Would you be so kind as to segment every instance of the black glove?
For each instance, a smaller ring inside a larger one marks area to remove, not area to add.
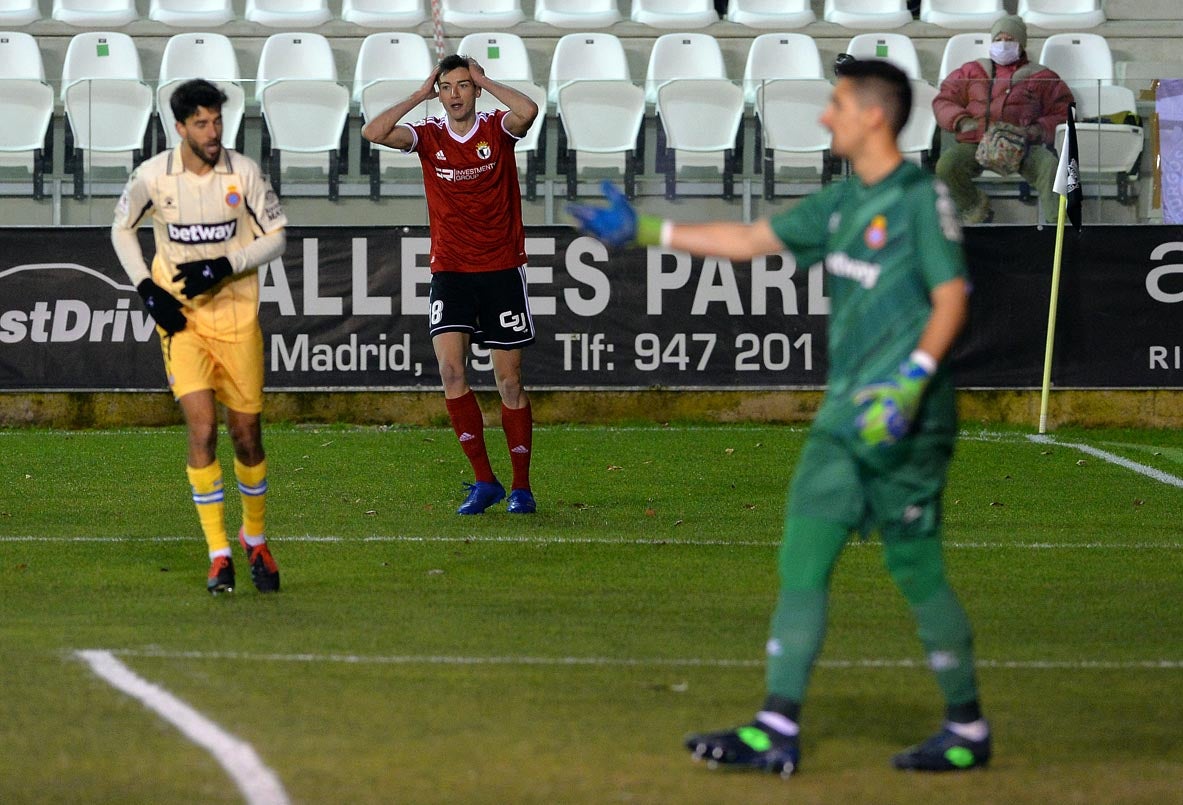
[[[193,298],[209,290],[223,280],[233,274],[233,267],[228,258],[224,256],[208,260],[201,260],[177,264],[177,272],[172,279],[177,282],[183,282],[182,291],[186,297]]]
[[[155,283],[152,279],[148,278],[137,285],[137,290],[144,302],[145,307],[158,325],[171,335],[185,329],[187,321],[182,309],[182,305],[178,300]]]

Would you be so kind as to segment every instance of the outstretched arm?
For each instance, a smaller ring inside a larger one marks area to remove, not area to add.
[[[576,226],[580,231],[593,236],[614,248],[632,245],[663,247],[702,256],[714,256],[737,260],[749,260],[754,257],[784,250],[784,244],[774,232],[768,220],[764,219],[748,224],[733,222],[677,223],[649,215],[637,215],[624,193],[606,180],[601,187],[609,206],[576,204],[567,206],[568,211],[576,220]]]

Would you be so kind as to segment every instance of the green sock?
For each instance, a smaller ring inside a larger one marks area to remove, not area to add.
[[[798,702],[802,701],[813,664],[821,648],[826,628],[827,604],[827,591],[823,589],[781,590],[771,623],[771,634],[767,649],[766,686],[768,692]]]
[[[956,705],[976,700],[978,696],[971,629],[968,617],[952,589],[946,584],[940,587],[925,601],[912,607],[917,623],[919,635],[926,652],[930,666],[943,693],[947,704]]]

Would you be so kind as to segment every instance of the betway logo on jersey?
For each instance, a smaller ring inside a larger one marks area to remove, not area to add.
[[[853,280],[867,289],[873,288],[876,284],[882,268],[876,264],[854,259],[841,252],[836,252],[827,255],[825,259],[825,268],[831,274]]]
[[[452,182],[469,181],[478,177],[494,168],[496,164],[495,162],[473,168],[461,169],[449,169],[437,167],[435,170],[437,177],[443,180]]]
[[[170,241],[187,244],[220,243],[232,240],[235,236],[237,228],[237,220],[231,220],[223,223],[207,224],[167,224],[167,230]]]

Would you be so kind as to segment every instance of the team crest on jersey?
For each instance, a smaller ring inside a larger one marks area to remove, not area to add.
[[[491,157],[491,148],[488,142],[484,141],[481,141],[476,144],[476,153],[479,158],[487,160]]]
[[[229,186],[225,197],[225,201],[228,206],[235,207],[241,203],[242,197],[235,185]]]
[[[836,232],[839,227],[841,220],[841,214],[836,211],[831,214],[828,223],[828,230],[831,234]]]
[[[885,216],[881,215],[876,215],[872,220],[864,233],[864,240],[867,246],[872,249],[880,249],[887,243],[887,220]]]

